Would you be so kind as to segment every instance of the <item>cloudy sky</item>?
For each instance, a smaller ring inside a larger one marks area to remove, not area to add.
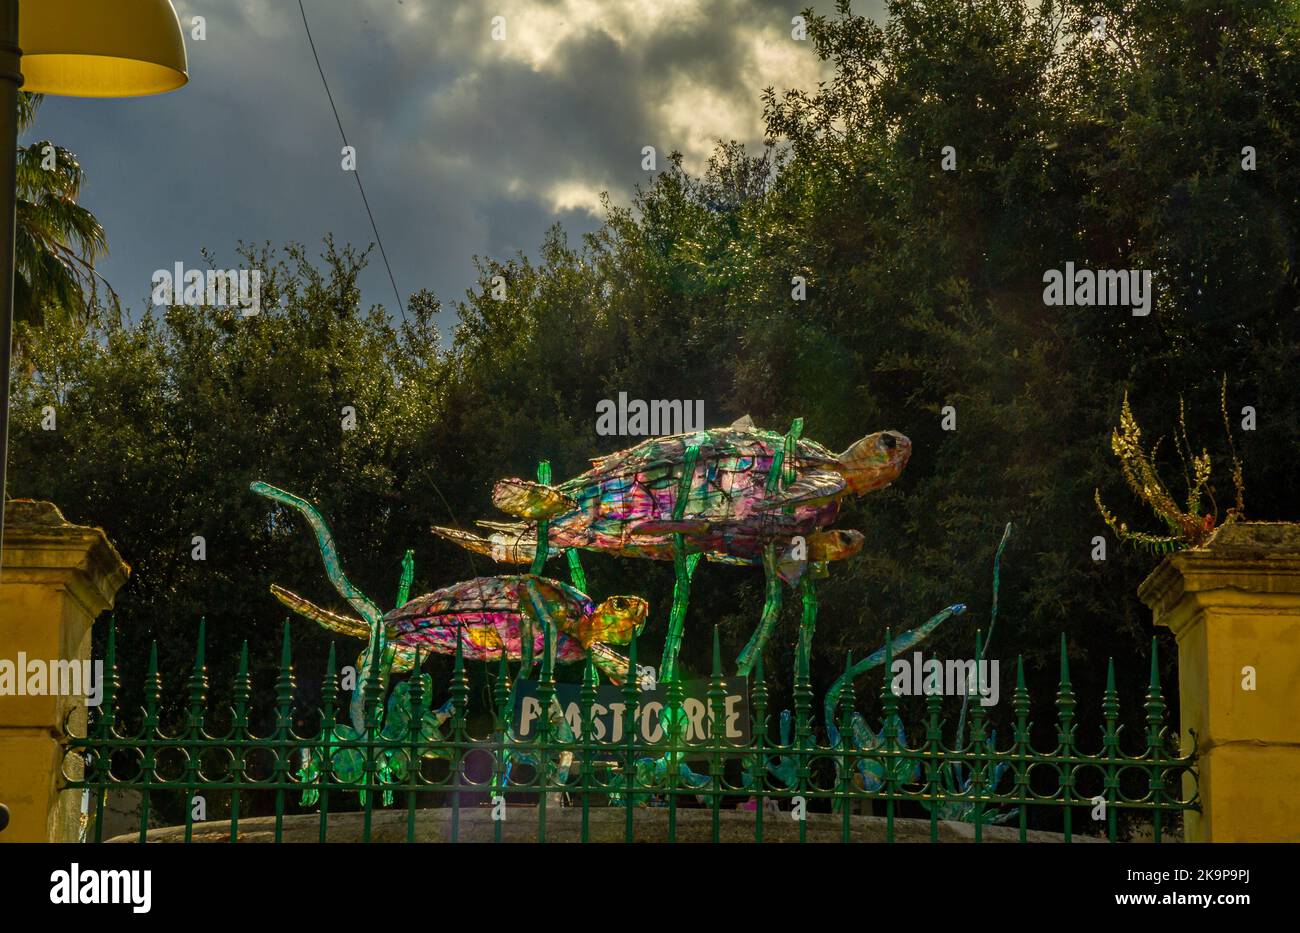
[[[404,300],[418,288],[431,288],[447,303],[460,298],[473,279],[472,255],[534,254],[546,227],[559,220],[572,234],[593,229],[600,219],[599,194],[626,204],[635,185],[648,180],[640,165],[642,146],[683,151],[688,167],[700,168],[718,137],[761,143],[761,88],[813,87],[823,72],[808,43],[792,40],[790,20],[808,0],[305,0],[309,24]],[[82,198],[107,228],[111,256],[100,267],[130,308],[144,307],[153,270],[200,263],[200,249],[207,246],[221,265],[236,265],[236,241],[319,244],[328,231],[339,241],[365,245],[374,239],[355,182],[340,166],[340,137],[312,56],[296,0],[174,0],[188,37],[194,15],[206,18],[206,40],[187,39],[191,79],[185,89],[160,97],[125,100],[47,99],[30,138],[50,138],[76,152],[89,178]],[[392,290],[377,253],[362,283],[364,300],[393,306]],[[492,40],[493,16],[505,16],[505,40]],[[881,3],[859,1],[855,10],[873,14]],[[832,0],[819,0],[813,8],[829,12]]]

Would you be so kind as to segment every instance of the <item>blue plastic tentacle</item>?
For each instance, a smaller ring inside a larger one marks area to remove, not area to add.
[[[951,617],[960,615],[966,611],[965,604],[958,603],[941,610],[925,622],[892,640],[888,646],[879,649],[855,664],[835,681],[827,693],[825,699],[825,714],[827,723],[834,723],[834,711],[838,703],[838,698],[847,683],[864,673],[882,664],[886,656],[887,648],[892,651],[895,657],[918,644],[930,635],[938,626]]]
[[[264,482],[256,481],[250,484],[250,489],[258,494],[296,509],[305,517],[315,534],[321,551],[327,575],[337,590],[372,627],[380,626],[383,614],[376,604],[350,582],[342,570],[336,547],[332,535],[321,516],[311,504],[297,496]]]
[[[386,639],[383,624],[383,614],[376,604],[350,582],[343,571],[332,535],[323,519],[309,502],[293,494],[267,483],[256,481],[249,484],[252,492],[289,506],[302,513],[315,534],[328,577],[339,593],[345,598],[370,626],[371,635],[367,649],[362,653],[365,660],[362,670],[358,671],[358,683],[350,707],[351,718],[355,729],[360,733],[365,733],[364,710],[364,685],[370,678],[372,665],[383,660]]]

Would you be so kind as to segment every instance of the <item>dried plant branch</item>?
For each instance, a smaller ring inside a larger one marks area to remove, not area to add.
[[[1175,444],[1183,469],[1187,491],[1185,508],[1181,506],[1160,477],[1157,464],[1160,441],[1148,451],[1143,448],[1141,429],[1133,415],[1127,394],[1123,401],[1119,426],[1112,432],[1111,444],[1127,486],[1167,527],[1169,534],[1159,535],[1132,530],[1105,507],[1096,489],[1094,497],[1098,510],[1106,524],[1120,540],[1160,553],[1202,545],[1217,526],[1238,520],[1244,513],[1244,484],[1241,464],[1237,454],[1227,413],[1225,375],[1220,392],[1220,406],[1232,458],[1232,479],[1236,493],[1235,505],[1221,521],[1212,483],[1212,458],[1204,447],[1199,455],[1194,453],[1186,426],[1185,405],[1181,397]]]

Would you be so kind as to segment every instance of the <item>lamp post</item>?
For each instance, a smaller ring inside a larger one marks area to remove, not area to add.
[[[141,96],[171,91],[188,81],[186,54],[179,19],[169,0],[24,0],[20,16],[19,0],[0,0],[0,380],[4,384],[0,404],[0,563],[2,567],[12,344],[17,141],[17,94],[24,85],[27,91],[60,96],[105,97]]]

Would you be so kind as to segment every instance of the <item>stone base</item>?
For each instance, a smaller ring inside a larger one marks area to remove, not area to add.
[[[603,807],[590,810],[589,839],[593,842],[624,843],[626,812]],[[417,842],[450,842],[450,809],[440,808],[415,811],[415,838]],[[677,842],[708,842],[712,840],[712,813],[706,809],[684,809],[677,813]],[[581,814],[580,808],[547,809],[547,842],[580,842]],[[668,841],[668,811],[661,808],[646,808],[635,812],[634,842],[660,843]],[[537,842],[537,811],[531,807],[510,807],[503,825],[503,842]],[[373,812],[370,842],[406,842],[408,818],[405,811],[386,810]],[[495,825],[487,807],[460,812],[459,842],[493,842]],[[720,841],[732,843],[754,843],[754,812],[725,810],[720,813]],[[318,843],[320,818],[313,814],[284,816],[281,833],[283,842]],[[327,842],[361,843],[364,813],[331,813]],[[764,814],[764,842],[799,842],[799,826],[786,812]],[[816,812],[807,817],[808,842],[840,842],[841,816]],[[851,833],[853,842],[884,842],[887,835],[885,817],[851,816]],[[238,838],[239,843],[274,842],[274,817],[254,817],[239,821]],[[921,844],[930,840],[929,820],[895,819],[895,841]],[[229,842],[230,823],[224,821],[196,824],[191,838],[195,842]],[[939,842],[974,842],[974,826],[968,823],[939,822]],[[1018,842],[1018,829],[1002,826],[984,827],[984,842]],[[183,842],[185,827],[171,827],[148,831],[148,842]],[[1063,842],[1061,834],[1032,830],[1027,833],[1028,842]],[[138,841],[137,832],[106,840],[115,843]],[[1071,842],[1099,842],[1103,839],[1075,835]]]
[[[110,606],[130,571],[100,529],[69,524],[52,503],[11,499],[5,505],[3,566],[0,570],[0,658],[16,664],[21,657],[48,662],[90,660],[92,621]],[[0,834],[0,842],[66,842],[79,840],[82,830],[82,791],[59,791],[64,775],[63,743],[69,730],[84,735],[87,716],[83,695],[0,695],[0,800],[12,814],[9,827]],[[72,756],[65,776],[80,777],[81,758]]]
[[[60,740],[48,732],[34,729],[17,730],[0,728],[0,768],[11,776],[0,780],[0,801],[9,808],[11,819],[9,826],[0,836],[0,842],[78,841],[83,827],[82,812],[83,793],[79,790],[60,790],[58,777],[64,760],[64,750]],[[78,768],[81,761],[75,760],[69,770]]]
[[[1175,553],[1163,561],[1139,588],[1139,596],[1152,610],[1155,624],[1169,628],[1177,638],[1182,751],[1196,746],[1198,783],[1184,777],[1184,795],[1198,789],[1202,812],[1186,814],[1186,838],[1194,842],[1300,842],[1300,694],[1300,523],[1239,522],[1219,528],[1203,547]]]
[[[1262,743],[1241,742],[1215,745],[1206,756],[1201,772],[1201,793],[1204,811],[1200,814],[1188,810],[1186,817],[1189,838],[1200,840],[1208,838],[1212,827],[1214,842],[1247,842],[1300,843],[1300,753],[1300,747],[1270,745]]]

